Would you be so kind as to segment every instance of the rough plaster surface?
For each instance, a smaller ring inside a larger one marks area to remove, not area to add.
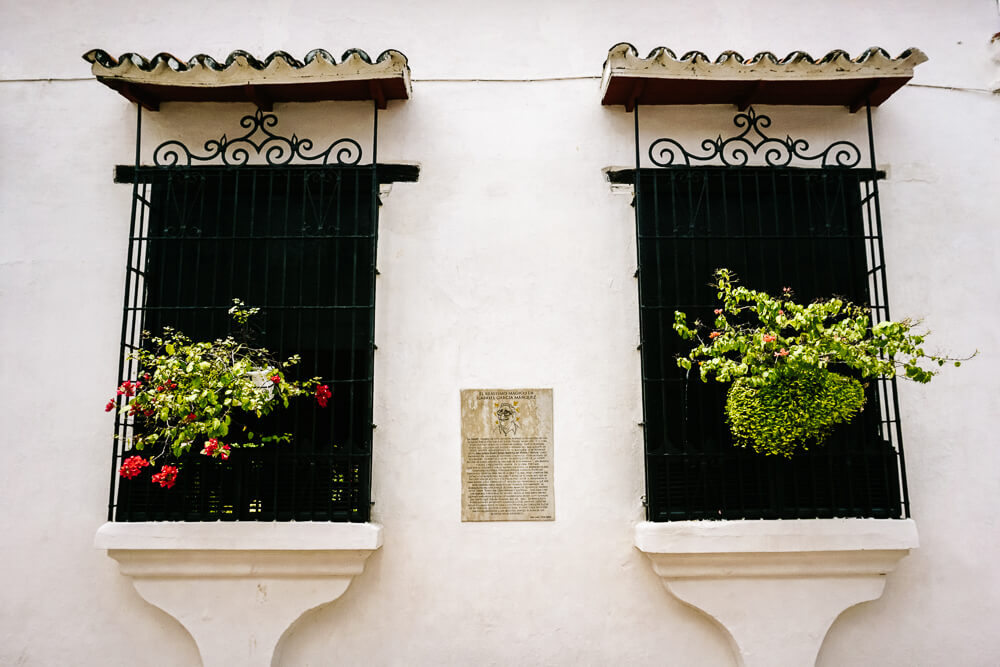
[[[197,649],[180,624],[142,600],[91,539],[106,513],[111,421],[101,410],[115,381],[129,198],[128,187],[111,183],[112,165],[131,161],[135,108],[93,81],[8,81],[88,76],[85,50],[221,54],[240,47],[259,53],[283,48],[300,57],[311,48],[400,49],[413,67],[413,99],[380,113],[380,160],[420,162],[420,182],[395,185],[381,212],[377,324],[374,520],[385,525],[385,543],[339,601],[302,617],[281,641],[278,664],[458,665],[732,665],[735,659],[724,635],[708,618],[668,596],[631,537],[642,513],[643,476],[633,218],[628,196],[612,194],[600,170],[632,161],[631,117],[598,104],[598,75],[609,46],[628,39],[644,54],[657,45],[717,52],[862,50],[877,43],[895,55],[912,44],[930,55],[914,81],[875,112],[879,162],[891,171],[881,190],[892,313],[924,318],[934,349],[963,353],[979,347],[979,358],[924,387],[902,386],[900,394],[913,513],[920,525],[921,545],[889,576],[883,597],[847,610],[830,628],[816,664],[940,665],[996,664],[1000,657],[993,621],[1000,615],[1000,576],[991,556],[1000,550],[994,504],[999,494],[996,285],[1000,283],[997,96],[925,85],[986,89],[997,76],[986,41],[1000,26],[993,2],[972,1],[687,3],[513,2],[473,8],[457,2],[303,6],[281,0],[266,4],[266,20],[235,2],[157,4],[126,11],[109,4],[3,2],[4,38],[0,44],[0,365],[3,423],[0,566],[7,580],[0,605],[0,665],[197,665]],[[554,387],[556,522],[539,524],[461,524],[456,390],[471,386]],[[643,110],[643,131],[702,138],[730,126],[732,109]],[[146,118],[150,141],[175,134],[211,136],[224,120],[248,111],[169,106]],[[278,110],[282,117],[341,136],[368,132],[367,106]],[[836,110],[780,111],[774,121],[820,142],[825,133],[860,132],[861,119]],[[542,78],[563,76],[595,78],[536,82],[440,82],[434,78]]]

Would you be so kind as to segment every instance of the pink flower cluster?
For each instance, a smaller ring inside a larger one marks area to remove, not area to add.
[[[132,456],[125,460],[119,471],[120,476],[127,479],[131,479],[140,474],[142,468],[149,465],[148,461],[142,457],[138,456]]]
[[[141,380],[134,383],[130,381],[125,381],[117,389],[116,393],[119,397],[123,395],[129,397],[134,396],[141,385]]]
[[[327,385],[318,385],[315,391],[315,398],[319,407],[327,407],[328,400],[332,397],[332,393]]]
[[[149,461],[140,456],[132,456],[125,460],[119,471],[120,476],[127,479],[132,479],[139,475],[143,468],[150,465]],[[163,465],[159,473],[152,475],[151,482],[158,483],[161,487],[169,489],[173,487],[176,482],[179,470],[176,466],[168,465]]]
[[[223,460],[227,460],[231,452],[230,445],[220,444],[216,438],[211,438],[206,443],[200,453],[207,456],[216,456]]]
[[[151,481],[154,483],[158,483],[161,487],[169,489],[176,483],[176,479],[179,471],[176,466],[167,465],[163,465],[160,472],[153,475]]]

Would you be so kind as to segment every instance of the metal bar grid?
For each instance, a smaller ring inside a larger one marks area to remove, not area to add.
[[[672,331],[673,309],[710,322],[716,303],[708,283],[715,268],[733,268],[746,285],[776,293],[791,285],[800,301],[837,294],[871,306],[877,322],[887,316],[874,160],[870,169],[791,169],[729,166],[640,169],[637,150],[635,189],[647,487],[647,512],[649,520],[863,517],[896,518],[908,515],[894,385],[887,381],[869,382],[867,409],[822,446],[788,459],[765,457],[734,447],[723,417],[726,386],[689,377],[673,363],[685,344]]]
[[[256,317],[255,342],[271,350],[278,359],[300,353],[303,361],[292,372],[302,378],[319,376],[335,393],[326,410],[303,396],[288,411],[259,420],[247,417],[251,430],[294,433],[293,443],[236,451],[225,465],[199,457],[197,444],[186,458],[175,488],[167,490],[150,483],[149,473],[125,481],[116,474],[122,459],[133,454],[128,443],[138,425],[131,418],[117,421],[108,518],[119,521],[175,520],[180,521],[253,520],[367,521],[370,512],[375,246],[377,242],[377,178],[375,165],[275,166],[138,167],[138,137],[122,336],[123,356],[120,379],[133,379],[141,371],[123,359],[141,344],[140,331],[172,326],[194,339],[210,339],[230,333],[227,311],[234,296],[263,311]]]

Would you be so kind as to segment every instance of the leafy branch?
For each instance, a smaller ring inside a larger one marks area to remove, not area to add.
[[[930,354],[924,349],[926,334],[912,331],[916,323],[909,319],[872,324],[869,309],[837,298],[818,300],[805,306],[794,302],[792,288],[785,287],[780,298],[740,286],[728,269],[715,270],[717,297],[723,302],[710,328],[697,320],[689,327],[686,314],[676,311],[673,328],[682,338],[697,342],[687,355],[676,358],[679,366],[689,371],[697,364],[701,381],[733,382],[727,394],[725,414],[736,443],[766,454],[789,456],[813,442],[822,443],[838,424],[849,422],[865,406],[864,388],[857,378],[902,376],[920,383],[930,382],[938,368],[949,362],[959,367],[964,360]]]
[[[713,285],[723,306],[716,309],[712,328],[697,320],[689,327],[685,313],[675,311],[674,330],[684,339],[697,341],[697,345],[685,356],[677,357],[679,367],[690,369],[697,363],[702,381],[714,378],[722,383],[745,377],[757,386],[766,383],[779,368],[806,370],[816,368],[853,369],[863,377],[894,377],[898,374],[921,383],[929,382],[936,373],[933,367],[951,363],[957,366],[969,358],[957,359],[928,353],[924,347],[926,334],[912,331],[917,323],[909,319],[872,324],[869,309],[838,298],[818,300],[805,306],[795,303],[791,289],[786,287],[779,298],[740,286],[728,269],[717,269]]]
[[[291,398],[313,393],[322,407],[331,394],[327,385],[319,385],[319,378],[298,381],[288,380],[286,372],[301,361],[297,354],[279,362],[267,348],[252,346],[249,342],[248,320],[259,312],[259,308],[248,308],[235,298],[229,313],[242,330],[242,341],[230,336],[212,341],[195,341],[168,326],[159,337],[143,332],[146,344],[127,358],[137,363],[141,375],[118,386],[117,396],[124,397],[118,412],[134,419],[135,434],[127,445],[136,451],[155,450],[147,464],[162,458],[179,459],[195,447],[202,447],[201,454],[223,460],[228,459],[232,450],[291,440],[292,434],[262,434],[251,431],[233,420],[242,413],[260,418],[280,407],[287,408]],[[146,463],[141,457],[132,457],[122,466],[121,476],[134,477]],[[172,469],[165,486],[172,486],[177,472],[175,466],[164,466]],[[114,409],[119,400],[113,397],[105,408],[109,411]]]

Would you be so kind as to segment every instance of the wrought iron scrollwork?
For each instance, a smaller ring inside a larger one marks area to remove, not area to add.
[[[649,147],[649,159],[659,167],[690,166],[718,161],[725,166],[747,166],[752,156],[762,158],[767,167],[786,167],[794,160],[818,163],[823,167],[835,167],[852,168],[858,165],[861,159],[861,151],[854,143],[844,140],[834,142],[818,153],[808,154],[810,144],[804,139],[793,139],[789,136],[779,139],[768,136],[762,131],[771,126],[771,117],[764,115],[758,115],[751,106],[747,111],[736,114],[733,119],[734,126],[744,129],[737,135],[724,140],[720,134],[716,139],[706,139],[701,142],[702,156],[689,152],[678,141],[668,138],[656,139]]]
[[[278,124],[277,116],[258,109],[255,114],[244,116],[240,121],[240,126],[249,130],[245,135],[229,140],[225,134],[221,138],[207,140],[204,145],[205,154],[195,154],[182,142],[175,140],[164,141],[154,150],[153,161],[156,166],[186,166],[218,160],[229,166],[248,165],[252,154],[263,158],[267,165],[286,165],[297,159],[303,162],[327,165],[335,164],[349,166],[359,164],[363,150],[358,142],[350,138],[341,138],[330,144],[325,150],[313,152],[314,142],[309,139],[300,139],[294,134],[289,138],[278,135],[269,130]]]

